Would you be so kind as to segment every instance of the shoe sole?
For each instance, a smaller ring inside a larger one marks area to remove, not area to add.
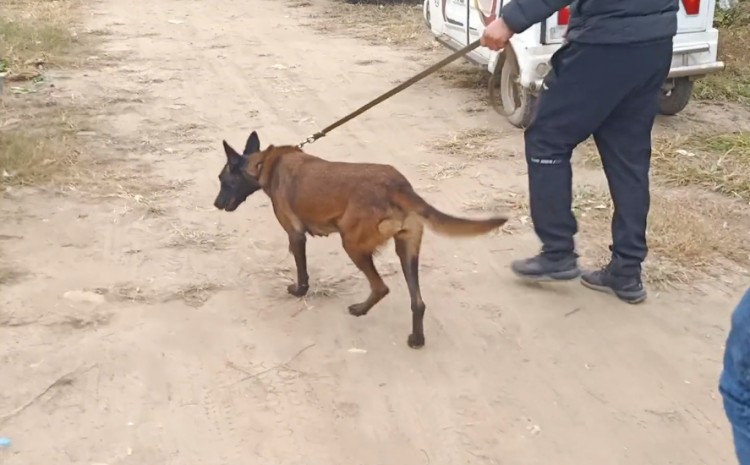
[[[575,269],[566,271],[536,275],[521,274],[514,270],[512,270],[516,276],[524,280],[537,283],[542,282],[563,282],[575,280],[580,277],[581,273],[580,269]]]
[[[599,286],[588,282],[582,279],[581,284],[585,287],[589,289],[608,294],[613,295],[622,301],[629,304],[637,304],[641,303],[646,300],[647,296],[646,292],[640,293],[619,293],[611,288],[606,286]]]

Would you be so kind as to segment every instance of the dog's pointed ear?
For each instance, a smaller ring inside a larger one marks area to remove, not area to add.
[[[245,155],[249,155],[260,151],[260,143],[259,138],[256,131],[253,131],[250,135],[247,141],[243,154]]]
[[[227,157],[228,162],[234,162],[238,161],[241,156],[241,155],[234,150],[226,141],[227,140],[222,141],[225,153]]]

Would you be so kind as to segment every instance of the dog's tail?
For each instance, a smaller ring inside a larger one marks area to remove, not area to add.
[[[415,213],[421,217],[430,229],[441,235],[450,236],[475,236],[488,233],[495,229],[500,227],[507,222],[508,218],[504,217],[497,217],[479,220],[473,219],[468,219],[456,217],[443,213],[428,203],[413,190],[401,191],[394,194],[393,199],[394,203],[407,212],[411,212]]]

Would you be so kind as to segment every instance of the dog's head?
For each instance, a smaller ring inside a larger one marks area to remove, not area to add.
[[[257,159],[260,153],[260,143],[257,133],[253,131],[247,141],[243,154],[237,152],[224,140],[223,145],[227,160],[225,165],[219,175],[220,190],[214,204],[217,209],[232,212],[253,193],[261,189],[258,179],[259,167],[253,158]]]

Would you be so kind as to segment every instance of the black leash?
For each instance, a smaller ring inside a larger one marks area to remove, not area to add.
[[[471,43],[465,47],[455,52],[399,85],[366,104],[358,109],[309,137],[297,146],[300,148],[325,136],[334,129],[353,119],[366,111],[398,93],[450,63],[479,47],[480,40]]]

